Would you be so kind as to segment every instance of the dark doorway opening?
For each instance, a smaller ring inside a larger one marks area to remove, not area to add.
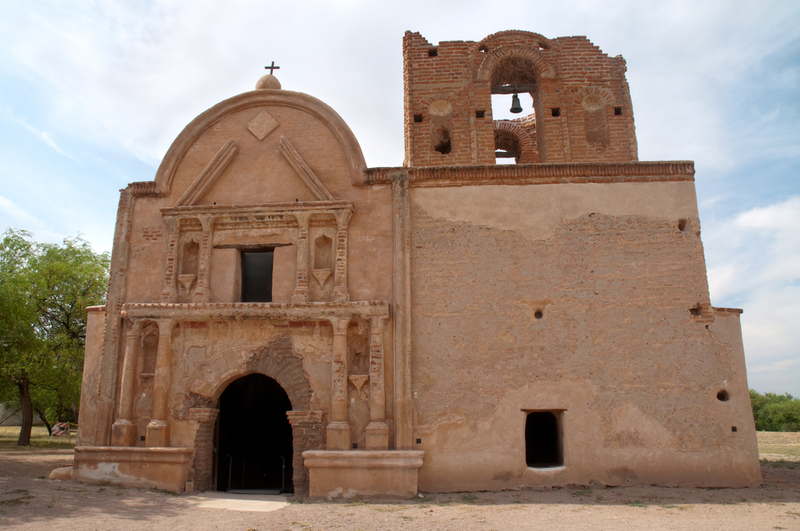
[[[220,398],[216,448],[217,452],[217,491],[293,492],[292,473],[293,446],[291,428],[285,413],[291,409],[291,403],[285,391],[275,380],[260,374],[251,374],[234,381],[225,389]]]
[[[539,468],[562,466],[563,462],[562,439],[560,417],[561,412],[541,411],[539,412],[529,412],[526,419],[525,435],[526,445],[526,462],[528,467]]]
[[[255,251],[242,251],[241,255],[242,259],[242,289],[241,302],[272,302],[272,287],[274,248],[268,248]]]

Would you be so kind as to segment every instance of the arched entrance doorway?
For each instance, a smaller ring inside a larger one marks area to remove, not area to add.
[[[282,387],[273,379],[261,374],[251,374],[231,382],[220,397],[216,434],[216,479],[217,491],[256,491],[293,492],[292,469],[293,449],[291,428],[286,413],[292,409],[291,402]]]

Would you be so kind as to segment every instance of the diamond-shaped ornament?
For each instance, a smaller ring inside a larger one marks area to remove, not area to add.
[[[275,129],[279,124],[270,114],[265,111],[262,111],[247,124],[247,129],[261,141]]]

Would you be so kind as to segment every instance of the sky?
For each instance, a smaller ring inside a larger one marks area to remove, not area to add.
[[[495,32],[514,29],[536,32],[548,37],[584,35],[610,56],[622,55],[626,60],[641,160],[695,160],[697,193],[712,305],[745,309],[741,317],[750,388],[765,392],[800,394],[800,3],[795,0],[616,0],[612,2],[577,0],[539,1],[403,0],[313,0],[298,2],[243,0],[177,2],[165,0],[69,1],[8,1],[0,3],[0,231],[11,228],[30,230],[38,241],[56,242],[79,235],[99,251],[111,250],[119,191],[130,182],[152,180],[161,159],[182,128],[204,110],[229,97],[250,90],[272,60],[281,68],[275,72],[285,89],[311,94],[333,107],[356,133],[369,166],[403,165],[402,37],[406,30],[418,31],[430,42],[480,39]]]

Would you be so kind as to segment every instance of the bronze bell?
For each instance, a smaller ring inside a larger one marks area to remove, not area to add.
[[[512,99],[512,105],[510,109],[510,112],[516,114],[521,113],[523,109],[522,109],[518,95],[514,92]]]

